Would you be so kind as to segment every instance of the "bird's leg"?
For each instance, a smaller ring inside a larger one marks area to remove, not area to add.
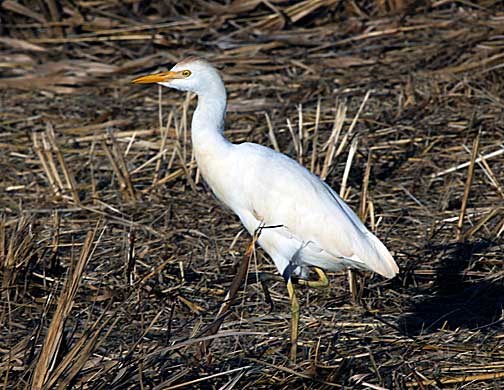
[[[287,280],[287,288],[291,304],[291,338],[290,361],[295,362],[297,354],[297,344],[299,320],[299,304],[295,293],[294,284],[315,288],[324,288],[329,286],[329,281],[324,271],[320,268],[314,267],[314,271],[318,274],[318,280],[293,279],[289,268],[284,278]],[[268,282],[272,280],[281,280],[279,276],[262,272],[257,274],[257,278],[260,282],[264,291],[266,300],[270,305],[273,310],[273,302],[268,290]]]
[[[290,360],[295,363],[297,352],[297,344],[299,320],[299,304],[296,297],[292,278],[289,278],[287,282],[287,288],[289,295],[291,303],[291,310],[292,314],[291,323],[291,341]],[[329,286],[329,281],[324,271],[320,268],[314,267],[314,269],[318,276],[318,280],[310,280],[298,279],[294,282],[297,284],[314,288],[324,288]]]
[[[285,280],[280,276],[266,272],[259,272],[254,275],[256,275],[256,279],[261,285],[265,297],[266,303],[270,304],[270,312],[274,310],[274,303],[269,292],[269,283],[273,281],[281,281]],[[314,269],[317,274],[319,278],[316,280],[309,280],[293,278],[291,283],[314,288],[325,288],[329,286],[329,281],[326,275],[322,269],[314,267]]]
[[[318,276],[318,280],[312,280],[298,279],[296,282],[297,284],[310,287],[313,288],[325,288],[329,286],[329,281],[326,274],[325,273],[322,269],[315,267],[314,266],[314,271],[316,272]]]
[[[299,321],[299,304],[295,294],[294,286],[291,278],[289,278],[287,282],[287,288],[289,296],[291,303],[291,313],[292,317],[291,320],[291,339],[290,360],[295,364],[297,352],[298,325]]]

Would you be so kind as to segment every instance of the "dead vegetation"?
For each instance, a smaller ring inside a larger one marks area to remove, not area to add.
[[[498,1],[407,1],[261,0],[196,2],[8,0],[1,2],[0,153],[0,237],[1,289],[0,383],[3,388],[163,389],[168,388],[459,388],[498,389],[504,385],[503,319],[504,155],[504,7]],[[299,362],[292,366],[286,359],[290,313],[284,284],[271,285],[272,310],[254,276],[256,270],[276,272],[259,249],[251,259],[248,284],[239,290],[237,302],[216,335],[209,331],[249,242],[236,217],[217,204],[204,186],[190,151],[190,116],[195,97],[128,84],[137,75],[170,65],[190,53],[204,56],[222,68],[229,93],[228,136],[236,142],[253,141],[268,145],[296,158],[335,187],[394,253],[402,273],[391,282],[374,275],[359,275],[354,282],[354,305],[345,273],[331,275],[331,289],[324,291],[299,290],[301,309]],[[201,357],[201,342],[210,347]]]

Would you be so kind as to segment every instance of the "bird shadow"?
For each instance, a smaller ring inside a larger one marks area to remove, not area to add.
[[[480,253],[489,249],[497,244],[488,241],[470,242],[440,245],[431,247],[434,255],[441,257],[440,265],[436,271],[433,285],[430,285],[418,295],[420,298],[413,298],[407,314],[399,318],[398,323],[399,327],[404,334],[412,336],[434,332],[441,328],[450,329],[464,328],[475,330],[489,330],[500,327],[504,321],[501,316],[504,305],[504,284],[502,279],[493,281],[485,280],[475,280],[464,273],[468,268],[476,272],[478,265],[473,263],[475,253]]]

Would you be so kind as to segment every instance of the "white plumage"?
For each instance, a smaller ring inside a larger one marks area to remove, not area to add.
[[[367,229],[356,215],[326,183],[292,159],[267,147],[252,143],[232,144],[222,135],[226,105],[226,92],[221,77],[212,65],[198,58],[190,58],[175,65],[170,72],[136,78],[135,83],[149,83],[156,82],[167,87],[194,92],[198,94],[198,104],[192,119],[192,142],[197,163],[203,176],[217,197],[237,214],[248,232],[252,234],[261,226],[280,226],[262,229],[258,241],[259,245],[271,256],[279,272],[284,276],[288,264],[293,262],[292,270],[296,275],[306,277],[309,265],[332,271],[348,267],[374,271],[388,278],[394,277],[398,271],[395,261],[385,246]]]
[[[309,267],[314,267],[321,279],[317,282],[304,283],[316,287],[327,286],[327,279],[320,269],[334,271],[347,267],[374,271],[388,278],[394,277],[398,272],[398,268],[392,256],[380,240],[371,233],[338,195],[324,182],[295,161],[284,155],[266,147],[251,143],[233,144],[224,137],[223,130],[226,105],[226,91],[222,80],[215,68],[206,61],[196,58],[189,58],[177,64],[168,72],[145,76],[135,79],[133,83],[157,83],[170,88],[195,92],[198,96],[198,103],[192,119],[192,144],[197,163],[203,176],[217,197],[238,215],[241,221],[251,235],[261,226],[258,242],[273,260],[278,270],[286,280],[292,307],[291,359],[295,361],[298,329],[299,308],[292,283],[291,272],[303,279],[308,278]]]

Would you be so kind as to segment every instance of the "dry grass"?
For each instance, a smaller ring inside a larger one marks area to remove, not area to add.
[[[164,388],[459,388],[496,389],[504,386],[503,309],[504,295],[504,100],[504,7],[497,1],[464,2],[360,1],[306,0],[302,1],[166,2],[53,1],[8,0],[1,2],[0,121],[0,248],[1,278],[0,383],[3,388],[159,389]],[[272,310],[254,276],[255,271],[276,271],[259,249],[250,260],[248,283],[239,290],[236,302],[216,335],[209,332],[249,242],[236,217],[216,203],[201,180],[190,149],[190,115],[196,99],[173,92],[129,85],[133,76],[172,64],[189,53],[205,56],[222,69],[229,92],[228,136],[235,142],[254,141],[280,149],[323,177],[340,192],[394,253],[402,273],[391,282],[374,275],[359,275],[353,283],[354,305],[345,273],[331,275],[331,290],[321,291],[298,289],[302,309],[298,364],[288,363],[289,300],[283,283],[271,284]]]

